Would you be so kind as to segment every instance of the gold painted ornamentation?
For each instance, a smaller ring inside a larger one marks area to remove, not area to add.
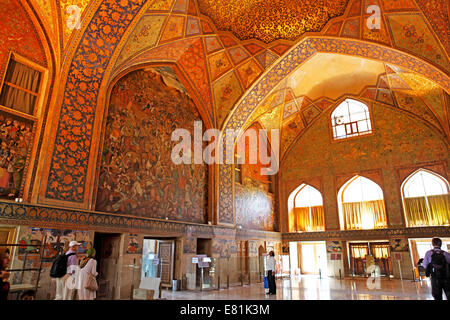
[[[278,39],[295,40],[307,32],[319,32],[331,18],[340,16],[344,13],[349,0],[292,0],[198,0],[200,11],[211,18],[215,23],[218,29],[224,31],[232,31],[240,40],[253,39],[258,39],[267,43],[271,42]]]

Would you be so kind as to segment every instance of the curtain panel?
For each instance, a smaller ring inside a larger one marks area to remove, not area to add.
[[[439,195],[423,197],[404,198],[405,210],[405,214],[409,227],[420,226],[433,226],[450,225],[450,194],[445,195]]]
[[[5,79],[5,83],[0,97],[0,104],[6,107],[23,112],[28,114],[33,115],[40,82],[40,72],[22,64],[11,60],[9,64]],[[11,82],[14,86],[7,84]],[[27,92],[28,91],[34,92],[35,94]],[[18,87],[23,88],[24,90],[17,88]]]
[[[344,219],[345,230],[375,229],[387,227],[387,222],[385,209],[384,200],[374,200],[376,201],[355,202],[343,203],[342,207]]]
[[[314,206],[312,207],[305,207],[293,208],[289,214],[289,232],[296,232],[303,231],[301,232],[325,231],[324,214],[323,206]]]

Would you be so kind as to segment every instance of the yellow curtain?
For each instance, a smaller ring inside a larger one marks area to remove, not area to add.
[[[405,208],[405,213],[409,226],[433,226],[446,225],[450,224],[450,194],[443,195],[429,196],[426,198],[424,197],[404,198]]]
[[[386,213],[385,211],[384,200],[374,200],[376,201],[355,202],[343,203],[342,206],[344,218],[345,230],[371,229],[383,228],[387,227]]]
[[[389,258],[389,248],[388,246],[378,245],[372,245],[372,248],[371,248],[374,258],[378,258],[376,259],[383,258]]]
[[[354,258],[363,258],[363,260],[368,253],[368,247],[364,245],[361,246],[357,245],[352,245],[350,246],[351,250],[351,257]]]
[[[35,93],[38,93],[40,78],[40,72],[22,64],[11,60],[6,74],[5,81]],[[29,114],[33,114],[35,104],[37,96],[20,89],[16,88],[5,83],[0,98],[0,104],[7,107]]]
[[[323,206],[316,206],[312,207],[307,207],[293,208],[289,214],[289,231],[292,232],[304,231],[308,232],[315,231],[322,231],[325,229],[324,224],[324,215]]]

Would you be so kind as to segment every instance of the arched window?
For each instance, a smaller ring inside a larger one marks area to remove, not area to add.
[[[449,184],[443,177],[428,171],[421,169],[405,179],[402,185],[402,192],[406,222],[408,227],[423,226],[435,226],[450,225],[450,205]]]
[[[315,231],[324,231],[324,219],[323,202],[321,193],[315,188],[305,184],[302,184],[292,192],[288,199],[289,221],[289,232],[297,232],[304,231],[308,232]]]
[[[382,189],[374,182],[366,178],[359,176],[355,176],[342,186],[338,194],[339,213],[341,229],[344,230],[350,230],[371,229],[386,228],[387,224],[384,199]]]
[[[331,120],[334,139],[342,139],[372,133],[372,127],[370,117],[369,108],[362,102],[351,99],[347,99],[336,108],[331,115]]]

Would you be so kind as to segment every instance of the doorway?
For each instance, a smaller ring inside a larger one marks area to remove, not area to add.
[[[369,265],[373,264],[379,267],[380,275],[389,277],[392,273],[392,268],[390,256],[390,246],[388,241],[374,242],[370,242],[361,242],[349,243],[349,254],[351,274],[354,276],[367,276],[366,271]]]
[[[300,268],[302,274],[323,275],[327,275],[327,258],[326,245],[324,240],[319,242],[300,242],[298,247],[298,251],[300,256]]]
[[[200,290],[207,289],[211,288],[213,284],[214,271],[211,267],[211,262],[208,267],[199,268],[197,263],[196,274],[196,288],[199,288]],[[197,256],[201,256],[212,257],[212,239],[197,238]]]
[[[431,245],[432,238],[423,238],[419,239],[411,239],[409,240],[410,244],[412,261],[414,267],[418,267],[418,262],[420,258],[424,258],[425,254],[427,251],[432,249],[432,243]],[[441,238],[442,242],[442,244],[441,249],[446,250],[444,251],[450,252],[450,238]]]
[[[172,283],[174,271],[175,243],[175,239],[159,239],[145,238],[143,245],[142,277],[147,278],[161,278],[161,287],[172,287]]]
[[[111,300],[116,298],[119,294],[118,279],[118,275],[120,271],[118,265],[120,245],[120,234],[106,233],[95,233],[94,240],[94,247],[96,251],[98,278],[98,282],[99,288],[97,294],[97,299],[102,299]]]

